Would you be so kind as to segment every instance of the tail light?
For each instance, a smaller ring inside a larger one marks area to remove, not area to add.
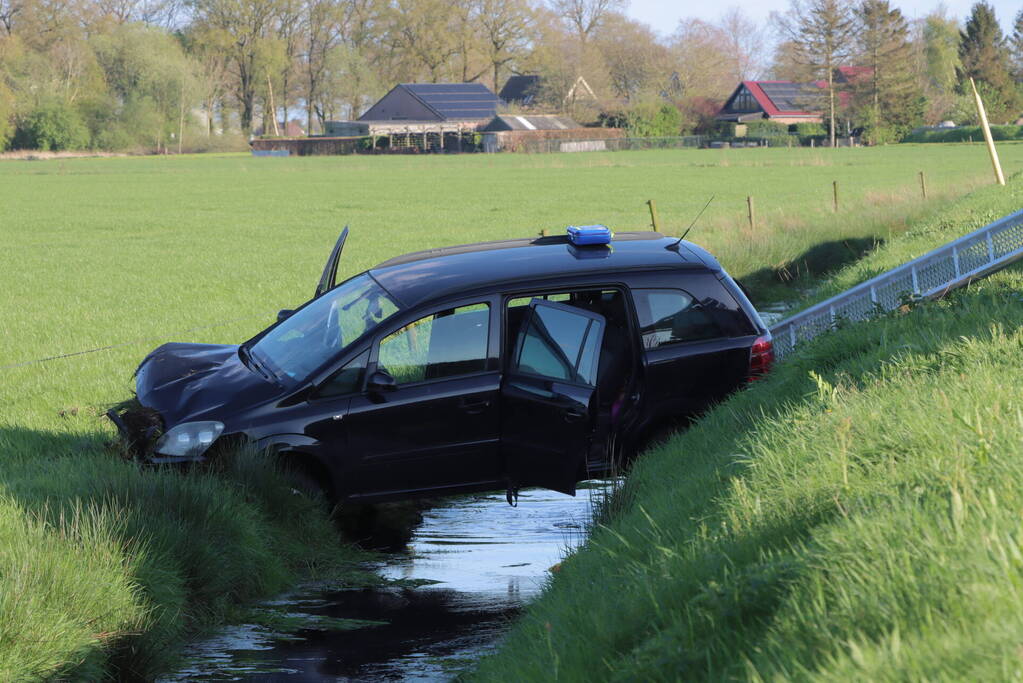
[[[766,335],[757,338],[752,345],[750,353],[749,372],[749,381],[753,381],[765,375],[769,372],[773,365],[775,358],[773,350],[773,346],[770,335]]]

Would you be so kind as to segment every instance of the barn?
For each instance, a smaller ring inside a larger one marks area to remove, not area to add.
[[[364,122],[378,123],[387,122],[480,123],[490,120],[497,112],[499,100],[491,90],[481,83],[405,83],[394,87],[357,120]]]
[[[520,115],[502,114],[495,117],[479,130],[482,135],[483,150],[487,152],[507,151],[530,152],[559,151],[595,151],[609,149],[607,140],[623,137],[624,130],[612,128],[584,128],[568,117],[555,115]]]

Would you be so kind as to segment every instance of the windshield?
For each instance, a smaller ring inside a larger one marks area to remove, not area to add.
[[[398,306],[367,273],[352,279],[329,291],[292,315],[269,332],[248,349],[253,361],[271,371],[280,378],[302,380],[340,352],[346,346],[399,310]]]

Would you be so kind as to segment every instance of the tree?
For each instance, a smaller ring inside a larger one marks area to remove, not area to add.
[[[922,113],[922,93],[913,73],[914,53],[909,37],[909,25],[899,9],[890,7],[888,0],[866,0],[855,10],[860,26],[858,36],[860,64],[870,68],[869,73],[862,76],[854,85],[857,104],[869,138],[875,142],[899,138],[917,123]]]
[[[945,15],[943,11],[936,11],[926,17],[923,35],[928,76],[934,88],[946,93],[952,93],[957,81],[957,71],[962,67],[959,55],[959,47],[961,39],[957,21]]]
[[[169,137],[180,134],[195,88],[192,62],[185,55],[180,43],[165,32],[136,23],[131,23],[118,26],[110,33],[93,38],[93,47],[109,88],[117,102],[115,112],[127,134],[139,140],[151,140],[157,150],[166,149]]]
[[[1016,81],[1023,81],[1023,10],[1020,10],[1015,17],[1013,28],[1013,32],[1009,42],[1012,70],[1012,75]]]
[[[678,97],[704,97],[723,100],[735,88],[734,65],[730,61],[726,37],[718,27],[698,19],[681,20],[669,43],[674,72],[677,76]]]
[[[235,95],[240,105],[240,120],[243,131],[247,133],[251,130],[257,93],[265,82],[267,56],[272,53],[266,43],[272,39],[272,30],[280,9],[278,0],[247,0],[240,2],[233,0],[188,0],[194,14],[194,25],[223,32],[231,41],[226,53],[233,70]]]
[[[24,5],[22,0],[0,0],[0,26],[2,26],[8,36],[13,35],[14,25],[18,15],[23,11]]]
[[[627,0],[551,0],[551,8],[575,33],[580,42],[585,43],[600,27],[611,13],[624,9]]]
[[[721,18],[716,25],[725,41],[725,49],[732,72],[733,79],[736,83],[757,78],[763,69],[763,54],[765,47],[763,29],[741,11],[740,7],[731,7]]]
[[[431,82],[438,82],[445,76],[452,58],[459,53],[458,32],[452,24],[451,4],[445,0],[396,0],[389,11],[387,37],[393,51],[397,54],[401,81],[414,81],[424,77]]]
[[[638,98],[659,95],[671,73],[671,56],[669,50],[659,43],[656,36],[649,26],[615,13],[607,18],[605,24],[594,38],[594,43],[604,60],[614,94],[629,104]]]
[[[1017,113],[1019,98],[1009,72],[1009,57],[1004,38],[993,8],[984,1],[975,3],[962,33],[959,52],[961,67],[959,72],[961,92],[968,94],[967,78],[972,78],[979,83],[986,84],[989,95],[986,102],[989,117],[996,121],[1003,121]]]
[[[848,6],[840,0],[791,0],[790,10],[784,15],[773,13],[772,17],[783,38],[791,43],[795,59],[811,68],[819,78],[827,82],[828,121],[830,142],[833,148],[835,144],[836,100],[835,71],[848,57],[853,46],[853,37],[856,23]]]
[[[530,37],[532,14],[531,9],[525,0],[475,0],[474,17],[479,26],[482,37],[482,44],[492,70],[495,93],[500,89],[500,70],[519,56],[528,44]]]

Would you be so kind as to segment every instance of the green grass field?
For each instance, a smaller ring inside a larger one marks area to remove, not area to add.
[[[951,199],[988,181],[989,166],[982,145],[920,145],[873,149],[672,151],[540,156],[359,157],[256,159],[246,156],[95,159],[0,163],[2,262],[0,280],[0,680],[20,673],[45,679],[63,673],[87,677],[111,669],[147,676],[167,665],[170,644],[192,629],[223,617],[239,602],[279,588],[305,567],[332,567],[351,554],[326,552],[332,532],[327,522],[262,466],[243,458],[222,474],[188,477],[139,471],[113,458],[102,446],[114,431],[99,415],[106,406],[130,396],[132,370],[146,352],[164,341],[238,342],[274,320],[275,311],[308,299],[335,237],[345,222],[353,227],[341,269],[347,276],[399,253],[440,245],[563,230],[564,225],[603,222],[621,231],[647,227],[646,199],[655,199],[666,231],[680,233],[712,193],[717,197],[689,238],[708,247],[765,302],[795,296],[777,277],[798,274],[805,286],[823,269],[854,258],[865,248],[941,211]],[[1023,145],[1001,147],[1007,173],[1023,169]],[[760,224],[752,235],[746,224],[746,195],[754,195]],[[917,171],[926,169],[931,200],[920,201]],[[840,182],[841,210],[831,213],[832,180]],[[107,347],[100,351],[44,362],[39,359]]]

